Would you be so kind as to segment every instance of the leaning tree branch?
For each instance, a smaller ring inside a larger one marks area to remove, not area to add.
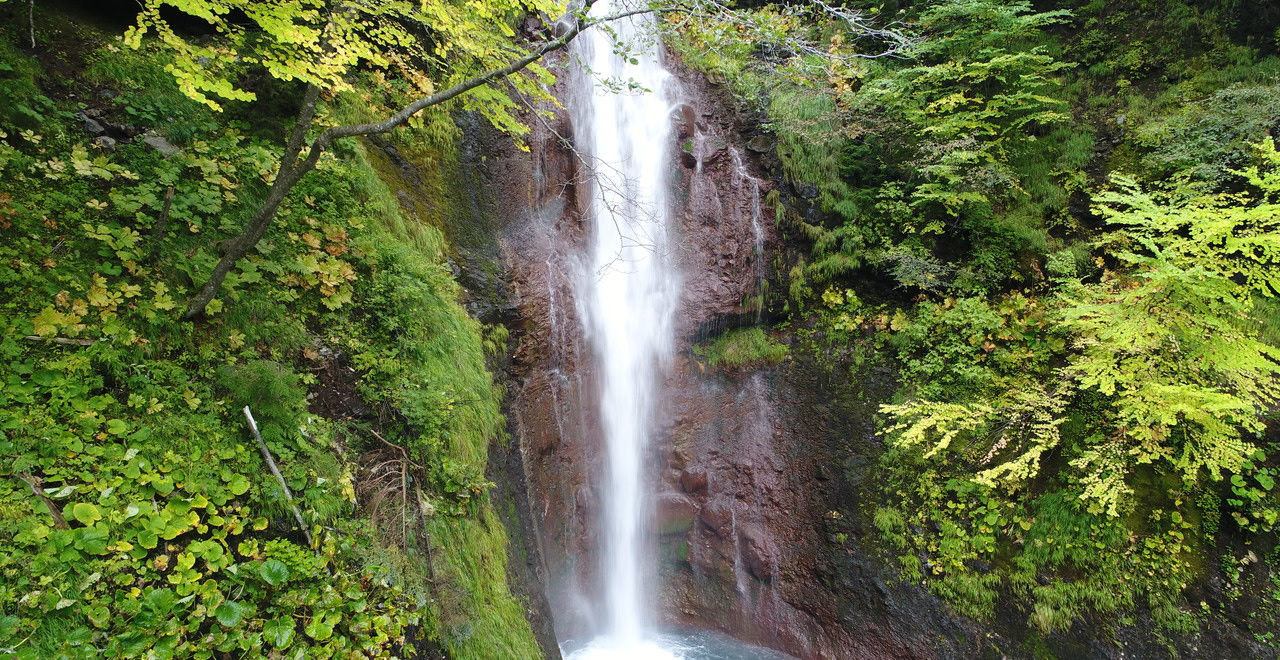
[[[595,25],[618,20],[636,15],[664,11],[661,9],[645,8],[622,12],[594,20],[580,19],[562,36],[543,45],[506,66],[471,78],[436,94],[413,101],[394,115],[379,122],[333,127],[326,130],[312,145],[306,162],[314,163],[334,139],[385,133],[407,123],[409,119],[425,108],[443,103],[474,89],[508,77],[521,71],[550,53],[564,48],[583,31]]]
[[[48,497],[44,493],[41,487],[42,483],[39,477],[24,472],[10,475],[26,484],[34,495],[44,503],[53,521],[56,529],[70,529],[69,525],[62,514],[59,507]]]
[[[189,303],[184,318],[189,320],[201,316],[236,263],[262,238],[288,193],[302,178],[316,167],[320,158],[337,139],[386,133],[403,125],[424,109],[447,102],[474,89],[508,78],[553,52],[564,48],[585,30],[594,26],[643,14],[666,14],[674,12],[696,15],[704,20],[723,21],[747,31],[768,33],[767,26],[757,18],[732,11],[720,0],[694,0],[688,5],[649,6],[627,10],[599,18],[588,18],[584,12],[592,3],[587,2],[584,10],[577,13],[571,26],[556,38],[546,42],[504,66],[472,77],[435,94],[412,101],[393,115],[377,122],[328,127],[305,148],[305,133],[310,129],[320,91],[315,85],[309,85],[277,175],[264,202],[255,213],[243,233],[223,243],[224,253],[207,281]],[[900,23],[877,29],[862,13],[814,0],[808,8],[787,7],[785,11],[797,16],[810,12],[844,23],[854,34],[884,41],[888,46],[878,54],[841,53],[801,38],[788,40],[787,45],[797,53],[818,56],[826,61],[848,62],[853,59],[898,56],[916,42],[902,30]]]
[[[299,158],[319,96],[319,89],[313,85],[309,86],[299,113],[299,120],[292,133],[279,171],[262,206],[257,210],[242,233],[224,243],[224,253],[209,278],[189,304],[183,318],[189,320],[200,317],[233,267],[262,237],[274,219],[279,207],[291,189],[307,174],[315,168],[322,154],[338,139],[386,133],[408,123],[411,118],[426,108],[444,103],[472,90],[516,74],[550,53],[564,48],[583,31],[593,26],[641,14],[674,10],[673,8],[646,8],[625,11],[595,19],[578,16],[572,26],[560,36],[543,44],[505,66],[470,78],[435,94],[415,100],[390,117],[378,122],[329,127],[308,146],[306,158]]]

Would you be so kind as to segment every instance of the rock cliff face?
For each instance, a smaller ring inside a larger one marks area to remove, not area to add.
[[[656,508],[651,536],[660,553],[654,584],[667,622],[707,627],[808,659],[1039,657],[1164,657],[1170,652],[1138,624],[1125,629],[1101,621],[1044,639],[1029,633],[1025,612],[1007,611],[988,626],[952,614],[940,601],[917,586],[896,582],[883,557],[874,553],[876,533],[859,502],[880,450],[870,415],[893,392],[892,374],[868,370],[854,383],[847,368],[795,359],[771,368],[719,371],[704,367],[689,350],[693,343],[732,327],[759,321],[769,261],[782,247],[763,197],[778,183],[762,172],[777,169],[767,136],[742,134],[714,85],[677,67],[685,94],[673,111],[670,176],[683,285],[675,363],[665,379],[657,434],[648,457]],[[489,167],[504,224],[502,250],[515,309],[510,320],[516,347],[511,363],[512,463],[522,466],[536,548],[529,562],[540,571],[561,641],[592,633],[596,618],[600,452],[594,365],[574,297],[577,278],[583,277],[589,183],[572,143],[568,112],[533,120],[528,153],[509,150]],[[1230,626],[1218,626],[1198,637],[1172,641],[1182,653],[1195,657],[1210,648],[1223,657],[1263,657],[1266,651]],[[800,201],[806,191],[781,190]]]
[[[679,251],[674,257],[685,279],[678,322],[677,359],[665,381],[658,433],[649,456],[656,509],[652,537],[660,552],[657,583],[663,615],[669,622],[709,627],[805,658],[936,658],[947,626],[959,634],[964,624],[948,624],[940,606],[918,589],[893,597],[875,564],[861,556],[839,511],[845,468],[830,462],[854,438],[870,438],[869,416],[813,402],[828,400],[805,365],[789,365],[758,372],[713,373],[698,362],[689,350],[694,341],[759,319],[768,256],[779,247],[772,217],[761,201],[773,184],[754,174],[751,159],[768,150],[768,141],[748,141],[736,132],[733,117],[702,78],[680,71],[684,101],[673,109],[670,178]],[[583,277],[589,183],[572,143],[568,113],[558,111],[552,119],[534,121],[527,154],[511,151],[491,168],[506,224],[501,245],[516,309],[511,424],[523,463],[539,563],[561,640],[591,632],[595,619],[600,454],[594,368],[575,299],[575,278]],[[839,593],[859,593],[856,603],[841,599]],[[833,545],[836,533],[847,541]]]
[[[590,182],[569,138],[574,133],[567,112],[557,112],[553,120],[535,121],[528,155],[511,154],[496,168],[499,190],[505,191],[508,225],[503,244],[519,318],[512,370],[519,387],[513,397],[512,418],[523,455],[542,563],[547,573],[549,594],[562,636],[589,629],[595,616],[589,604],[595,589],[599,457],[594,368],[575,301],[575,283],[587,275],[582,257],[589,230],[581,216],[589,204]],[[761,199],[768,186],[751,175],[725,111],[685,80],[686,98],[670,114],[673,125],[669,177],[677,252],[671,256],[680,269],[684,282],[678,320],[678,351],[686,354],[693,339],[753,316],[759,309],[765,257],[776,241],[772,224],[764,221]],[[695,499],[676,495],[676,486],[697,476],[674,474],[674,482],[654,488],[671,492],[661,497],[662,508],[701,506]],[[660,406],[660,419],[668,421],[659,436],[671,438],[682,403],[674,396]],[[667,392],[699,387],[697,374],[681,367],[668,379]],[[654,474],[664,457],[654,455]]]

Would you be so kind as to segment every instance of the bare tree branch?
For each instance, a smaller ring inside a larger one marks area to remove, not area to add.
[[[279,171],[264,201],[240,235],[223,243],[224,253],[207,281],[189,303],[183,318],[191,319],[201,316],[232,268],[262,237],[274,219],[280,205],[293,187],[314,167],[336,139],[387,133],[404,124],[424,109],[444,103],[475,89],[507,78],[520,72],[550,53],[564,48],[586,29],[642,14],[685,13],[689,20],[719,22],[757,34],[768,35],[775,32],[768,23],[753,14],[734,11],[719,0],[690,0],[684,4],[638,7],[595,19],[585,16],[585,7],[573,16],[572,24],[556,38],[545,42],[505,66],[477,75],[435,94],[414,100],[389,117],[376,122],[328,127],[309,146],[304,146],[306,133],[311,127],[320,91],[315,85],[308,85],[297,121],[286,147]],[[877,28],[862,12],[828,4],[823,0],[813,0],[807,4],[782,6],[783,14],[794,18],[817,17],[843,22],[854,35],[884,41],[887,47],[878,53],[865,54],[839,49],[833,43],[823,44],[792,35],[785,40],[785,48],[797,54],[815,56],[816,63],[847,62],[857,59],[899,56],[916,42],[907,35],[900,22]],[[817,70],[829,71],[828,66],[817,66]]]
[[[862,52],[849,48],[839,48],[832,40],[816,41],[797,33],[782,34],[772,22],[755,13],[735,10],[719,0],[691,0],[686,18],[668,27],[677,31],[687,29],[692,22],[702,34],[714,34],[713,26],[731,27],[735,33],[743,32],[757,36],[763,46],[772,46],[792,60],[799,56],[797,66],[814,73],[829,72],[833,63],[848,65],[857,60],[906,57],[907,50],[920,43],[919,38],[908,33],[906,24],[898,21],[879,26],[874,17],[859,10],[832,5],[824,0],[810,0],[804,3],[773,5],[780,17],[799,24],[814,24],[824,21],[832,21],[843,25],[848,34],[856,38],[880,42],[884,47],[872,52]],[[707,43],[707,51],[717,52],[716,46]],[[776,43],[767,43],[776,38]]]
[[[59,508],[50,498],[45,495],[41,487],[42,483],[40,478],[25,472],[17,474],[11,475],[23,482],[27,485],[33,494],[44,503],[53,520],[56,529],[70,529],[69,525],[66,521]]]

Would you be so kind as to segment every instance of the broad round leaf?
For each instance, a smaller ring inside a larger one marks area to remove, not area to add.
[[[215,615],[220,624],[228,628],[236,626],[243,618],[245,608],[239,603],[232,601],[227,601],[217,607],[214,612]]]
[[[273,586],[277,586],[288,580],[289,576],[289,569],[287,565],[276,559],[268,559],[261,566],[259,572],[264,581]]]
[[[86,503],[77,503],[72,508],[72,516],[78,521],[86,526],[91,525],[102,518],[101,514],[95,505]]]
[[[282,617],[265,622],[263,628],[263,633],[266,640],[275,648],[280,649],[287,647],[291,642],[295,633],[295,625],[291,618]]]

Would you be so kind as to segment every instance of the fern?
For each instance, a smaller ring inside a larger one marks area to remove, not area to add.
[[[1271,142],[1258,147],[1269,168],[1254,167],[1242,173],[1261,196],[1229,195],[1185,199],[1186,191],[1154,197],[1128,179],[1117,179],[1118,190],[1099,196],[1101,213],[1120,228],[1101,243],[1130,269],[1124,274],[1111,273],[1098,283],[1071,287],[1060,320],[1074,334],[1077,353],[1062,373],[1082,388],[1093,389],[1113,399],[1120,452],[1088,451],[1071,464],[1082,471],[1086,495],[1113,514],[1116,510],[1117,479],[1138,464],[1160,462],[1179,470],[1189,485],[1204,477],[1219,481],[1224,472],[1237,473],[1256,447],[1241,435],[1260,432],[1265,424],[1260,414],[1280,399],[1280,351],[1259,339],[1259,324],[1250,322],[1256,296],[1271,296],[1280,290],[1280,175],[1275,170],[1280,160]]]

